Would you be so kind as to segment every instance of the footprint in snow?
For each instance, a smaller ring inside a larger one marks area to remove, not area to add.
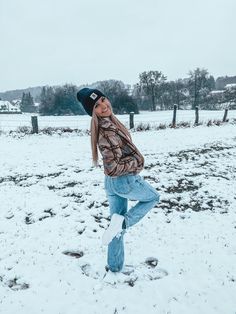
[[[161,279],[169,274],[164,268],[156,267],[158,262],[157,258],[147,258],[144,262],[137,265],[125,265],[121,272],[113,272],[109,271],[108,267],[104,267],[97,265],[92,265],[87,262],[81,262],[80,267],[82,272],[85,276],[90,277],[94,279],[99,280],[108,284],[114,285],[121,284],[127,284],[132,287],[134,286],[137,281],[150,280],[150,281],[155,280]]]

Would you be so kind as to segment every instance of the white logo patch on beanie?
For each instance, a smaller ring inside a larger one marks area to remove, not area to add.
[[[90,99],[91,97],[94,101],[96,99],[98,95],[94,93],[93,92],[90,96]]]

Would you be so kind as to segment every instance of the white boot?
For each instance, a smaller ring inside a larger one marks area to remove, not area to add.
[[[113,238],[121,232],[122,232],[122,225],[124,220],[124,216],[114,213],[112,216],[110,224],[106,231],[104,233],[102,239],[102,243],[103,245],[107,245],[111,242]]]

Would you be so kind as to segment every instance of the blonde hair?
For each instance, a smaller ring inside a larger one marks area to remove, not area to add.
[[[92,155],[93,165],[96,167],[98,167],[98,147],[99,127],[99,121],[100,117],[96,114],[95,110],[93,110],[90,128],[91,139],[91,143]],[[111,111],[111,115],[109,116],[111,120],[119,130],[120,130],[124,133],[128,140],[132,142],[131,136],[128,130],[118,119],[114,114],[111,106],[109,104],[108,106],[110,107]]]

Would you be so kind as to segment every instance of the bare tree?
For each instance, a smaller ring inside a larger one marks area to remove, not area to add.
[[[207,70],[203,68],[202,69],[198,68],[193,71],[189,71],[189,93],[192,100],[192,109],[195,109],[199,104],[205,100],[208,93],[210,91],[214,88],[215,82],[213,76],[209,76],[209,74]]]
[[[156,110],[156,105],[158,97],[161,102],[161,108],[163,104],[161,98],[161,93],[165,82],[167,78],[159,71],[146,71],[139,74],[139,83],[138,85],[140,90],[144,92],[144,94],[150,97],[151,103],[151,110],[154,111]]]

